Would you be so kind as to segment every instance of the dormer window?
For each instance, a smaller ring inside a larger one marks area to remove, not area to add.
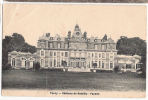
[[[26,60],[23,56],[21,59],[22,60]]]
[[[57,38],[57,40],[61,40],[61,38]]]
[[[76,31],[76,35],[79,35],[81,33],[77,32]]]
[[[49,38],[52,40],[53,40],[53,37]]]

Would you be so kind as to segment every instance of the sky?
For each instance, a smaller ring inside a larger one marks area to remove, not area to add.
[[[115,40],[115,43],[120,37],[121,36],[126,36],[130,38],[133,37],[139,37],[144,40],[146,40],[146,6],[133,6],[129,5],[125,6],[121,5],[98,5],[82,4],[84,5],[78,4],[26,4],[4,4],[3,9],[3,38],[7,35],[12,35],[12,33],[16,32],[23,35],[25,39],[26,42],[32,45],[37,45],[38,38],[44,34],[47,33],[51,33],[51,36],[56,36],[54,35],[58,34],[63,37],[66,36],[69,30],[73,31],[76,24],[80,26],[82,32],[86,31],[89,37],[93,36],[94,37],[102,38],[105,34]]]

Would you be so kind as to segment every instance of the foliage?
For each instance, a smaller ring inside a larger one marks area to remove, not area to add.
[[[67,62],[66,61],[62,61],[62,66],[66,67],[67,66]]]
[[[115,66],[114,68],[114,72],[117,72],[115,73],[119,72],[119,66]]]
[[[97,67],[97,63],[93,63],[92,65],[95,69]]]
[[[11,65],[12,64],[6,64],[4,68],[2,69],[4,70],[8,70],[12,68]]]
[[[37,71],[38,70],[40,69],[40,64],[41,63],[37,62],[33,64],[33,69]]]
[[[5,36],[5,37],[2,41],[2,66],[5,67],[6,67],[6,65],[8,62],[8,52],[14,51],[29,52],[33,53],[36,52],[36,47],[34,46],[32,46],[26,43],[24,38],[21,34],[15,33],[14,32],[12,36]],[[5,69],[4,67],[3,69]]]
[[[146,42],[138,37],[131,38],[125,37],[122,36],[117,42],[117,46],[116,47],[118,51],[118,54],[123,54],[132,55],[136,55],[134,54],[141,56],[141,62],[143,65],[142,66],[142,70],[145,77],[146,73]]]

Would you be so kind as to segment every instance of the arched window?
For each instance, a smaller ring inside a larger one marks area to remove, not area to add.
[[[102,60],[102,68],[104,68],[104,62]]]
[[[101,61],[99,61],[99,69],[101,65]]]
[[[54,59],[54,68],[56,65],[56,59]]]
[[[102,53],[102,58],[105,58],[105,53]]]
[[[45,55],[45,51],[43,50],[40,51],[40,56],[44,57]]]
[[[44,59],[41,59],[41,65],[43,68],[44,64]]]
[[[58,49],[61,48],[61,44],[59,42],[58,45]]]
[[[12,58],[12,66],[15,66],[15,58]]]
[[[25,59],[25,68],[27,65],[27,61]]]
[[[111,70],[113,67],[113,62],[111,60],[110,65]]]

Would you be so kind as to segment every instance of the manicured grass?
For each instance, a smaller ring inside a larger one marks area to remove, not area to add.
[[[145,91],[146,85],[146,80],[143,78],[137,76],[136,73],[125,73],[121,74],[113,73],[94,73],[88,72],[84,73],[66,72],[58,72],[43,70],[44,71],[39,71],[23,70],[6,70],[8,71],[3,71],[2,76],[2,88],[7,89],[5,88],[18,89],[87,89],[106,90],[115,90],[119,91],[136,90]]]

